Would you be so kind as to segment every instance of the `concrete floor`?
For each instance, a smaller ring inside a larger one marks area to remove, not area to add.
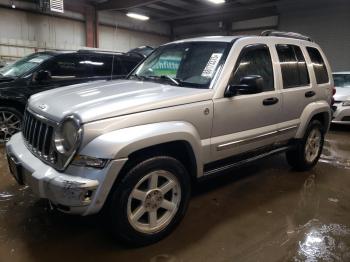
[[[19,187],[9,175],[3,149],[0,150],[0,261],[27,261],[148,261],[152,262],[207,261],[350,261],[350,127],[336,127],[329,133],[321,162],[310,172],[298,173],[291,170],[286,163],[283,155],[277,156],[257,162],[252,165],[234,170],[230,174],[203,182],[195,191],[187,215],[176,231],[166,239],[155,245],[138,249],[129,249],[116,244],[108,233],[108,228],[102,225],[100,216],[81,218],[56,213],[49,210],[45,201],[39,200],[31,194],[29,189]]]

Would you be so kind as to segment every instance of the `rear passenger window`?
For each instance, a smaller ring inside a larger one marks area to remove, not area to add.
[[[92,76],[106,76],[110,77],[112,72],[112,60],[113,56],[111,55],[91,55],[87,56],[85,61],[81,61],[90,67]]]
[[[243,49],[237,62],[234,72],[230,81],[230,84],[235,85],[239,85],[242,78],[248,76],[257,75],[262,77],[264,81],[263,91],[274,91],[274,77],[272,63],[270,54],[269,49],[266,45],[254,45],[252,46],[248,46]]]
[[[299,46],[291,45],[281,45],[276,46],[277,51],[279,58],[280,63],[282,72],[283,84],[284,88],[291,88],[309,85],[310,81],[306,63],[305,59]]]
[[[46,70],[50,71],[52,78],[68,79],[73,78],[80,78],[89,76],[90,72],[88,65],[85,64],[85,57],[80,55],[70,54],[66,54],[64,55],[60,55],[56,57],[51,61],[49,63],[47,66]]]
[[[323,59],[321,54],[320,53],[316,48],[308,47],[307,46],[307,50],[309,54],[311,60],[313,64],[314,72],[315,70],[316,80],[318,84],[321,84],[327,83],[329,82],[329,78],[326,66]]]

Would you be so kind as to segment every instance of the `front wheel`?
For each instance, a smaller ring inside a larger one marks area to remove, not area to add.
[[[130,169],[117,187],[112,197],[112,201],[110,207],[110,215],[113,231],[117,238],[123,242],[135,246],[141,246],[151,244],[160,240],[169,234],[177,225],[183,217],[187,208],[190,196],[190,181],[188,173],[184,166],[176,158],[165,156],[156,156],[140,162]]]
[[[321,155],[324,143],[324,139],[325,133],[324,129],[321,123],[317,120],[313,120],[309,125],[305,133],[304,138],[297,142],[296,148],[291,150],[286,153],[287,162],[294,168],[299,171],[305,171],[309,170],[316,165]]]
[[[6,143],[11,137],[14,134],[20,131],[21,131],[21,127],[22,115],[17,109],[9,107],[0,107],[0,144]]]

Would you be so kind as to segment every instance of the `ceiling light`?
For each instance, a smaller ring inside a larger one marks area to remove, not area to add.
[[[208,1],[213,3],[216,4],[221,4],[225,3],[225,0],[208,0]]]
[[[147,16],[135,13],[132,13],[130,12],[126,14],[127,16],[132,18],[145,21],[145,20],[149,20],[149,17]]]

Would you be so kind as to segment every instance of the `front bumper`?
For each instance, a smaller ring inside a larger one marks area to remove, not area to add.
[[[332,123],[339,124],[350,124],[350,106],[343,106],[342,103],[340,103],[334,105],[334,109]]]
[[[7,155],[12,159],[20,166],[23,182],[31,188],[33,192],[41,198],[48,199],[63,212],[76,214],[87,215],[99,212],[106,200],[109,192],[112,187],[117,175],[120,171],[127,159],[111,160],[107,166],[103,169],[98,169],[85,167],[69,166],[64,173],[58,171],[44,163],[33,155],[25,146],[21,132],[14,135],[6,145]]]

